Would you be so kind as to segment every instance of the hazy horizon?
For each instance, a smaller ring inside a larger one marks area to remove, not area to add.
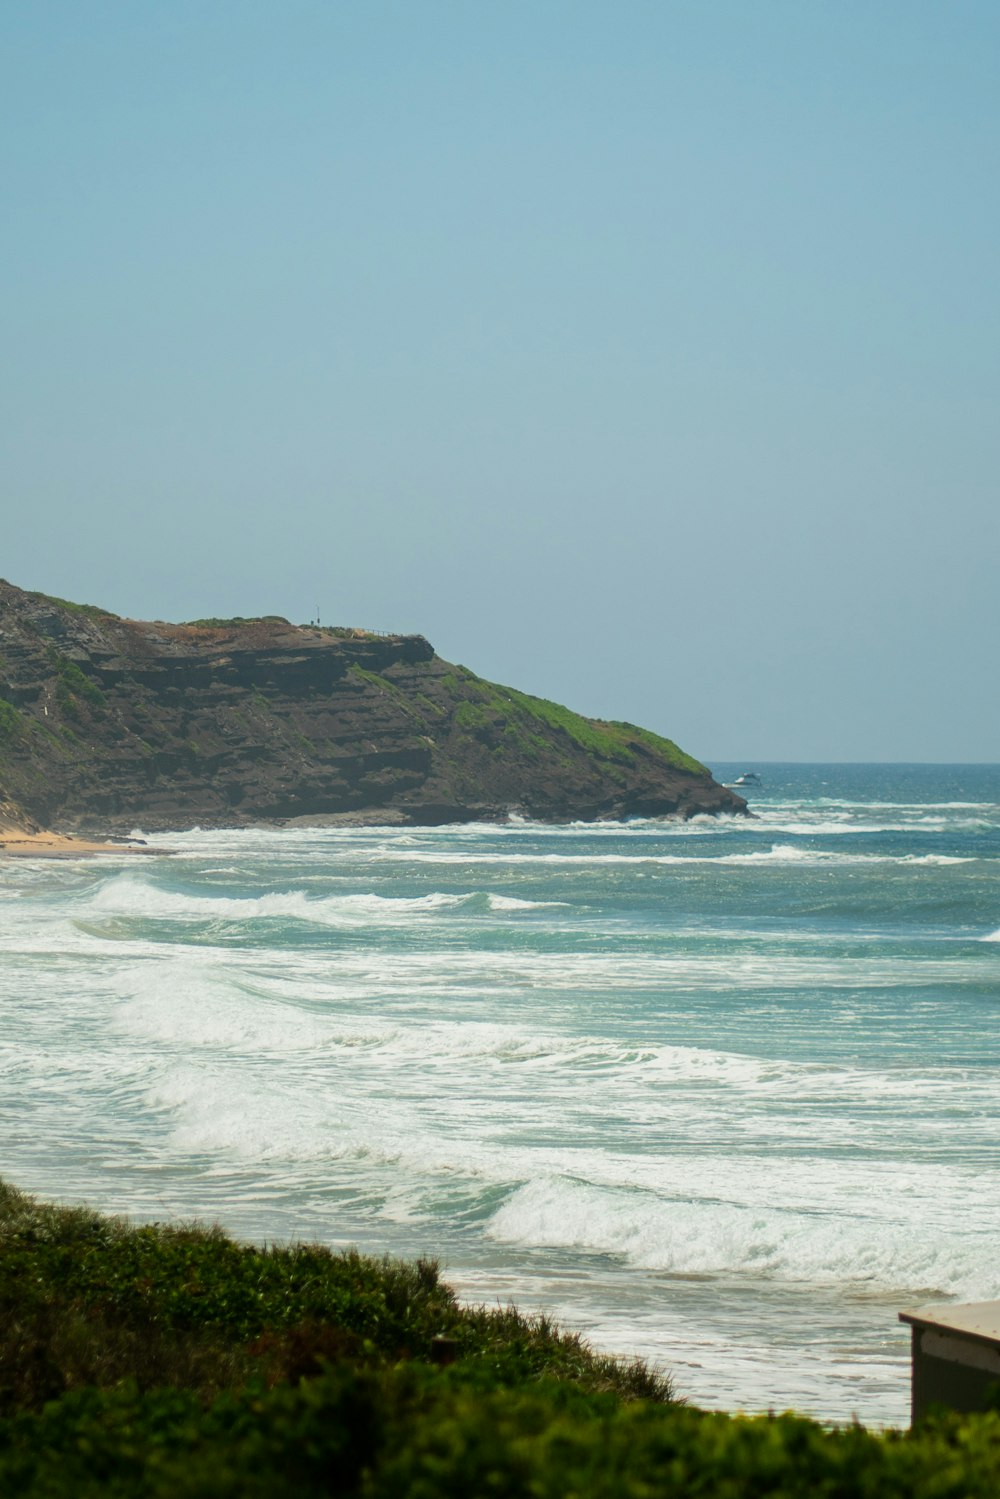
[[[635,721],[667,735],[707,763],[993,763],[1000,755],[1000,706],[994,688],[1000,459],[996,169],[1000,139],[1000,11],[983,0],[807,8],[788,0],[641,3],[547,0],[487,9],[456,0],[350,6],[303,0],[147,8],[89,1],[9,10],[0,22],[7,65],[0,164],[8,215],[3,304],[2,574],[13,583],[144,619],[271,614],[425,634],[443,657],[591,716]]]

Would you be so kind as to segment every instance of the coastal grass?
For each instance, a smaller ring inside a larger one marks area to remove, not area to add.
[[[543,726],[604,763],[635,765],[638,755],[655,754],[676,769],[697,775],[708,774],[706,767],[670,740],[628,722],[589,719],[560,704],[475,677],[469,673],[464,686],[476,692],[479,701],[461,703],[455,719],[460,726],[473,727],[488,720],[490,715],[507,720],[522,731]],[[451,680],[458,686],[457,677]]]
[[[673,741],[652,731],[640,727],[626,721],[610,721],[606,726],[617,733],[632,747],[641,747],[661,756],[676,768],[698,775],[709,773],[705,765],[683,750]]]
[[[672,1402],[669,1382],[644,1364],[602,1357],[542,1319],[525,1317],[512,1308],[461,1308],[430,1261],[409,1263],[310,1246],[258,1247],[237,1244],[217,1230],[175,1224],[138,1227],[82,1209],[48,1206],[0,1183],[0,1493],[43,1499],[140,1496],[157,1499],[290,1495],[377,1499],[498,1496],[502,1499],[653,1499],[657,1496],[794,1499],[982,1499],[1000,1492],[1000,1414],[939,1416],[911,1433],[871,1433],[858,1426],[832,1431],[800,1416],[746,1417],[703,1412]],[[434,1361],[443,1346],[454,1361]]]
[[[119,620],[119,616],[100,606],[83,603],[78,603],[37,591],[28,593],[28,597],[66,611],[98,621],[105,620]]]

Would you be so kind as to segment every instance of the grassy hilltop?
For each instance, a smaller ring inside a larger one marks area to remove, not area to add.
[[[462,1309],[430,1263],[408,1264],[308,1246],[260,1249],[234,1243],[218,1231],[158,1225],[138,1228],[82,1210],[46,1206],[0,1183],[0,1494],[53,1499],[141,1496],[156,1499],[289,1495],[374,1499],[507,1496],[527,1499],[782,1496],[894,1499],[993,1499],[1000,1490],[1000,1416],[945,1417],[911,1434],[834,1431],[796,1416],[743,1418],[701,1412],[673,1402],[670,1382],[643,1364],[602,1357],[540,1318],[524,1318],[513,1309]]]

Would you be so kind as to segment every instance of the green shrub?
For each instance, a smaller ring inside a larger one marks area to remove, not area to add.
[[[4,699],[0,699],[0,743],[8,742],[19,737],[23,730],[22,718],[18,709]]]
[[[50,648],[48,654],[57,675],[56,696],[62,708],[73,716],[77,716],[79,699],[83,699],[95,708],[103,709],[106,699],[102,689],[82,671],[77,664]]]
[[[113,1384],[130,1377],[144,1390],[164,1381],[186,1383],[208,1396],[255,1367],[271,1375],[316,1369],[324,1359],[345,1358],[366,1363],[430,1358],[433,1337],[444,1333],[454,1340],[464,1363],[479,1366],[492,1380],[518,1380],[550,1373],[599,1389],[619,1387],[624,1395],[636,1390],[637,1366],[590,1352],[577,1336],[561,1333],[543,1318],[524,1317],[513,1309],[462,1308],[430,1261],[407,1262],[308,1245],[263,1248],[235,1243],[216,1230],[155,1225],[136,1228],[82,1209],[62,1209],[39,1204],[0,1182],[0,1407],[29,1406],[83,1383]],[[669,1381],[645,1369],[645,1392],[667,1399]]]
[[[225,618],[219,617],[209,617],[191,620],[183,622],[186,628],[226,629],[249,625],[264,624],[290,625],[289,621],[282,616],[266,615],[267,616],[245,617],[238,616]]]
[[[337,1495],[344,1499],[429,1499],[498,1496],[502,1499],[684,1499],[745,1499],[994,1499],[1000,1488],[1000,1420],[996,1416],[950,1417],[907,1436],[872,1434],[857,1426],[834,1432],[801,1417],[732,1417],[605,1396],[551,1380],[509,1388],[491,1386],[457,1368],[444,1372],[405,1363],[375,1371],[341,1364],[297,1384],[252,1385],[203,1406],[193,1394],[171,1390],[79,1391],[0,1425],[0,1492],[58,1499],[90,1499],[91,1495],[143,1495],[153,1499],[196,1496]]]
[[[346,1499],[480,1499],[684,1499],[994,1499],[1000,1491],[1000,1414],[939,1416],[909,1433],[871,1433],[858,1426],[832,1431],[800,1416],[732,1417],[672,1404],[666,1382],[644,1364],[600,1357],[541,1318],[524,1318],[514,1309],[462,1308],[426,1260],[411,1264],[306,1246],[259,1248],[236,1244],[218,1231],[157,1225],[138,1228],[82,1210],[45,1206],[0,1183],[0,1494],[37,1499],[241,1499],[330,1496]],[[441,1332],[449,1338],[457,1360],[443,1369],[430,1362],[431,1339]]]

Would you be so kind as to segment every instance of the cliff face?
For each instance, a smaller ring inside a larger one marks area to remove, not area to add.
[[[746,810],[741,798],[716,784],[705,769],[666,740],[630,725],[606,724],[478,678],[464,668],[443,662],[421,636],[386,636],[294,626],[279,618],[175,625],[134,621],[15,588],[0,579],[0,817],[85,832],[243,824],[296,818],[431,823],[501,818],[513,811],[545,821]]]

